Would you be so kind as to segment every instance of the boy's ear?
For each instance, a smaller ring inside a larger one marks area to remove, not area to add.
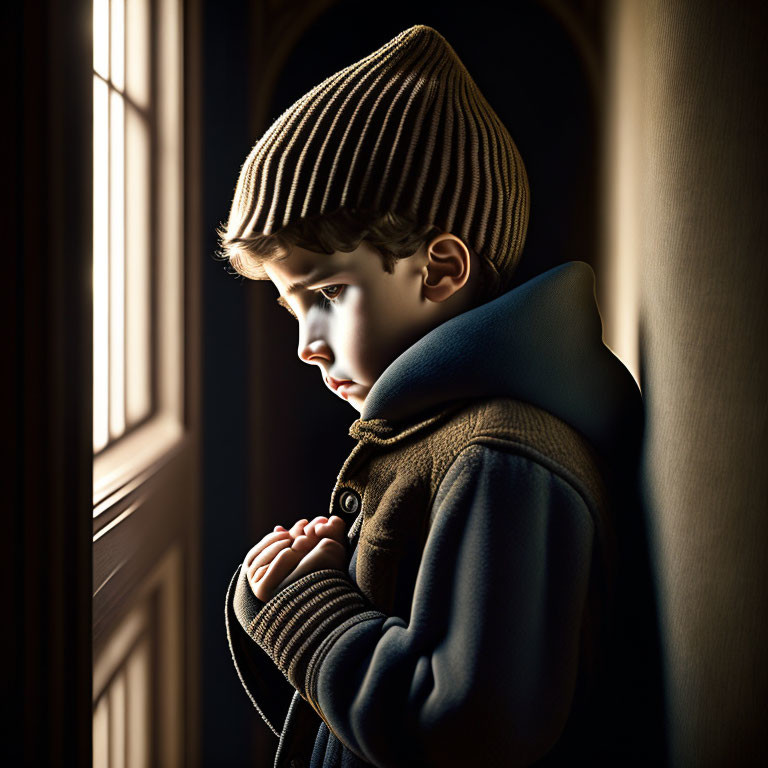
[[[427,264],[423,267],[424,275],[422,294],[425,298],[435,302],[443,302],[462,288],[468,280],[470,271],[470,256],[467,246],[457,236],[447,233],[442,233],[432,239],[427,246]]]

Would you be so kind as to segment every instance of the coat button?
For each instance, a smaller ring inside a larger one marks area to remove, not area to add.
[[[349,489],[345,489],[339,494],[338,501],[338,505],[343,513],[349,515],[356,515],[360,507],[360,499],[357,493]]]

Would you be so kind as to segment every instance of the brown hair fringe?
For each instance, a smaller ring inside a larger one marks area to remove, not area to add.
[[[263,263],[286,258],[293,245],[318,253],[330,254],[336,251],[349,252],[355,250],[364,241],[380,253],[384,271],[392,273],[397,260],[411,256],[425,243],[443,231],[438,226],[418,224],[410,218],[394,212],[362,211],[343,207],[332,213],[300,219],[269,235],[260,234],[244,237],[228,237],[224,228],[219,229],[221,258],[228,260],[234,271],[247,278],[257,280],[268,280]],[[486,257],[479,256],[465,241],[468,250],[478,258],[480,265],[480,278],[476,287],[476,303],[481,304],[491,300],[502,292],[500,276],[494,264]]]

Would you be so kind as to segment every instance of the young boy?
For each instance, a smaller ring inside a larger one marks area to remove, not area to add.
[[[268,727],[280,738],[275,766],[484,766],[597,760],[605,740],[604,652],[615,556],[611,501],[633,459],[641,410],[639,393],[629,374],[603,344],[590,267],[569,263],[508,291],[523,246],[529,207],[525,168],[512,140],[446,41],[429,27],[417,26],[320,84],[283,113],[260,140],[243,166],[222,245],[233,266],[245,276],[273,281],[281,302],[298,321],[300,359],[318,367],[326,385],[361,413],[349,430],[358,443],[344,464],[331,494],[329,515],[277,527],[249,551],[230,584],[226,611],[228,639],[240,678]]]

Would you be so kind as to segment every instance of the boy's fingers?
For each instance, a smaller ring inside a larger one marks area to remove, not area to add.
[[[296,538],[298,536],[303,534],[304,528],[309,521],[306,519],[301,519],[296,522],[291,528],[289,532],[292,538]]]
[[[293,551],[303,555],[309,552],[317,543],[316,538],[305,535],[300,535],[293,540],[292,547]]]
[[[331,538],[343,544],[346,537],[346,527],[344,521],[338,516],[332,516],[328,522],[317,526],[316,529],[317,535],[322,538],[325,537]]]
[[[304,535],[310,536],[317,535],[316,532],[317,526],[328,522],[327,517],[322,516],[318,516],[305,526],[304,531]]]
[[[311,572],[328,568],[343,570],[346,563],[346,551],[342,544],[332,539],[324,539],[308,553],[286,578],[276,586],[275,593],[294,581]]]
[[[276,541],[283,540],[288,540],[287,532],[281,531],[275,531],[262,538],[255,546],[250,549],[246,556],[245,561],[246,568],[250,567],[254,559],[266,548]]]
[[[274,532],[287,532],[287,529],[285,528],[281,525],[278,525],[274,527]]]
[[[255,585],[252,586],[255,596],[266,603],[277,593],[275,587],[294,569],[300,559],[300,555],[289,548],[281,551],[269,565],[266,571]]]
[[[289,547],[279,552],[271,562],[264,565],[259,577],[257,586],[261,587],[265,594],[268,594],[267,601],[274,593],[274,586],[297,565],[301,558],[300,554],[293,552]]]
[[[291,539],[287,537],[275,541],[260,552],[253,560],[250,566],[248,567],[249,575],[259,567],[263,565],[268,565],[281,550],[291,547],[292,543]]]
[[[256,569],[256,570],[250,578],[251,582],[255,582],[259,580],[264,574],[268,570],[269,564],[265,564]]]

